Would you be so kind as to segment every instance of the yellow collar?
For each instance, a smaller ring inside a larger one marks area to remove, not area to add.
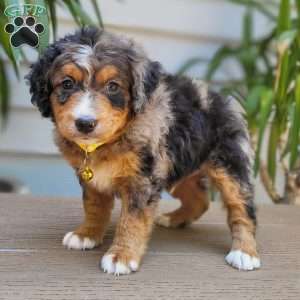
[[[79,172],[81,179],[87,182],[91,180],[93,177],[93,172],[91,168],[89,166],[89,154],[93,152],[98,148],[104,144],[105,144],[105,142],[102,142],[93,144],[88,145],[79,143],[76,144],[85,152],[85,156],[83,162],[83,163],[78,172]]]
[[[97,143],[88,145],[80,143],[77,143],[78,146],[83,150],[88,153],[94,152],[95,150],[104,144],[106,143],[104,142],[99,142],[101,143]]]

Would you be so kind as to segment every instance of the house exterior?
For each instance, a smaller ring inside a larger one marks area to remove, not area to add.
[[[150,0],[103,0],[99,2],[106,30],[127,35],[139,41],[144,47],[151,58],[161,62],[166,70],[170,72],[176,72],[188,58],[200,57],[206,60],[210,59],[219,46],[225,43],[237,43],[239,39],[244,9],[223,0]],[[37,110],[30,102],[30,97],[27,86],[23,78],[28,71],[29,64],[23,63],[21,67],[21,79],[18,81],[11,67],[8,68],[12,97],[11,109],[7,126],[0,134],[0,177],[7,177],[16,178],[23,182],[33,194],[53,196],[57,195],[70,196],[79,195],[80,190],[72,171],[60,156],[52,138],[52,123],[48,120],[43,120]],[[57,10],[59,20],[58,33],[59,37],[74,30],[76,26],[70,15],[59,6]],[[218,75],[218,80],[225,80],[228,73],[240,76],[238,68],[228,63]],[[265,19],[258,15],[255,19],[255,34],[262,34],[268,25]],[[206,66],[205,62],[190,69],[189,75],[200,78],[203,76]],[[29,61],[34,61],[38,54],[32,49],[25,47],[25,51]],[[85,10],[96,20],[90,1],[82,1]],[[258,198],[267,198],[262,189],[258,188]]]

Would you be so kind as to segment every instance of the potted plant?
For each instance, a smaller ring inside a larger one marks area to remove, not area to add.
[[[271,199],[275,203],[289,203],[300,204],[300,175],[299,144],[300,120],[300,2],[296,0],[266,1],[251,0],[228,0],[236,4],[245,6],[242,28],[242,35],[237,45],[222,45],[208,64],[205,79],[213,82],[217,71],[221,68],[222,63],[228,59],[233,60],[237,63],[242,71],[242,77],[238,80],[231,79],[221,84],[221,88],[225,94],[231,94],[240,101],[245,110],[245,118],[247,119],[254,148],[256,153],[254,169],[256,174],[260,174],[261,181]],[[253,16],[255,12],[259,12],[269,19],[271,24],[269,32],[262,37],[255,38],[253,32]],[[281,194],[276,186],[275,180],[278,173],[278,166],[284,172],[284,189]],[[183,73],[196,63],[202,63],[203,59],[197,57],[188,60],[178,72]],[[267,155],[262,154],[262,144],[267,143]]]

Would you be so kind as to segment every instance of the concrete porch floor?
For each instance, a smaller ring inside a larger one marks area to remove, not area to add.
[[[112,241],[114,224],[118,213],[118,207],[116,207],[113,219],[114,221],[107,234],[103,245],[98,249],[87,251],[70,251],[62,248],[61,241],[65,233],[72,230],[80,223],[82,216],[81,201],[77,199],[49,199],[0,194],[0,299],[10,300],[27,299],[33,300],[56,299],[95,299],[140,299],[215,299],[238,299],[275,300],[300,299],[300,207],[267,205],[259,207],[258,218],[259,224],[257,236],[262,262],[262,270],[246,272],[237,271],[225,264],[224,257],[230,247],[231,240],[224,210],[217,204],[213,204],[208,213],[190,227],[185,229],[166,229],[156,227],[140,271],[131,275],[117,277],[103,273],[98,267],[99,260]],[[178,204],[174,202],[160,204],[162,211],[169,211]]]

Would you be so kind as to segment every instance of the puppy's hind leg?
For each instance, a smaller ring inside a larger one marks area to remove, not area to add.
[[[255,207],[253,200],[253,190],[251,174],[251,151],[250,147],[244,147],[249,143],[246,135],[236,135],[235,138],[223,139],[223,142],[209,164],[207,165],[206,172],[220,192],[223,200],[228,212],[228,222],[232,235],[232,245],[231,250],[226,257],[227,263],[236,268],[242,270],[252,270],[260,267],[260,261],[257,250],[255,237],[256,223]]]
[[[181,205],[179,208],[172,212],[161,215],[156,218],[156,224],[166,227],[183,227],[189,224],[198,219],[201,215],[205,213],[209,206],[209,202],[207,188],[207,180],[205,176],[202,172],[199,171],[183,179],[173,186],[170,190],[170,194],[181,201]]]

